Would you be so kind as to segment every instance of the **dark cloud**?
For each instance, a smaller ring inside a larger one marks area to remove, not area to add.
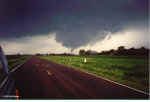
[[[75,48],[86,44],[90,41],[97,39],[97,35],[102,40],[106,35],[105,31],[112,32],[117,32],[123,29],[127,26],[132,26],[141,25],[147,28],[148,24],[148,0],[1,0],[0,3],[0,38],[10,38],[14,37],[31,36],[38,35],[47,34],[51,32],[56,32],[56,39],[58,42],[62,42],[63,45],[67,47]]]

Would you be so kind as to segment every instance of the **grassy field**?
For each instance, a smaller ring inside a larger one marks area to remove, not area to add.
[[[6,57],[8,62],[8,66],[9,70],[11,70],[17,66],[18,65],[22,64],[23,63],[31,57],[32,56],[8,56]],[[6,72],[5,74],[4,69],[3,71],[1,67],[0,74],[0,84],[2,82],[6,75]]]
[[[74,68],[100,76],[117,82],[120,83],[127,85],[134,88],[148,92],[149,82],[148,58],[139,57],[135,57],[115,56],[40,56],[40,58],[42,58],[50,60],[63,65],[70,66]],[[84,58],[87,58],[87,63],[84,63]]]

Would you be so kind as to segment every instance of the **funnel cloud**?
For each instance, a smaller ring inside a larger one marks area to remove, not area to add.
[[[0,3],[0,41],[4,41],[9,42],[13,39],[17,39],[25,37],[31,37],[31,38],[39,36],[45,36],[49,37],[50,34],[55,34],[55,38],[56,42],[61,43],[63,47],[74,49],[90,44],[94,44],[98,41],[103,41],[108,34],[113,35],[119,33],[117,32],[122,32],[129,29],[147,29],[140,36],[148,36],[148,4],[149,4],[148,0],[35,0],[1,0]],[[122,33],[122,37],[124,36]],[[141,46],[141,44],[138,45]]]

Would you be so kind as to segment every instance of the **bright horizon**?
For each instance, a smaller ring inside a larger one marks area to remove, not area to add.
[[[77,54],[80,49],[92,50],[100,52],[104,50],[116,49],[120,46],[124,46],[127,48],[136,47],[134,48],[139,48],[143,46],[150,49],[149,43],[149,39],[148,12],[148,0],[117,0],[113,1],[107,0],[94,0],[96,1],[90,0],[83,1],[73,0],[60,2],[46,1],[40,1],[40,0],[36,2],[32,0],[28,2],[25,0],[22,3],[17,0],[13,0],[10,5],[6,2],[0,1],[0,4],[8,5],[10,6],[0,6],[1,11],[0,14],[1,15],[0,22],[0,44],[3,48],[6,54],[12,54],[21,53],[25,54],[46,53],[70,53],[72,49],[74,51],[71,53]],[[18,10],[16,13],[16,9]]]

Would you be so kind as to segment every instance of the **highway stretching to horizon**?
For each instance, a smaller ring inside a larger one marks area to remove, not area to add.
[[[103,79],[95,76],[70,67],[67,67],[63,65],[57,64],[53,62],[43,59],[41,59],[37,57],[34,57],[30,59],[19,68],[16,71],[13,76],[15,80],[15,84],[16,88],[19,92],[19,98],[24,99],[148,99],[148,95],[129,88]]]

